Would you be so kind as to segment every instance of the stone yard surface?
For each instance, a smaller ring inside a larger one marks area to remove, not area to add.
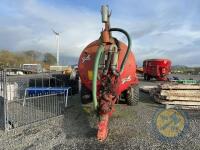
[[[29,125],[17,128],[8,132],[0,131],[0,149],[9,149],[44,150],[48,149],[55,150],[70,149],[68,150],[91,149],[91,150],[98,149],[139,149],[143,150],[158,149],[181,149],[179,150],[186,149],[190,150],[193,149],[200,149],[200,109],[190,110],[181,110],[189,114],[188,115],[189,126],[186,130],[186,133],[180,138],[171,142],[163,140],[159,140],[152,127],[153,125],[152,121],[156,111],[164,107],[163,105],[155,103],[151,97],[147,93],[140,92],[140,103],[136,106],[128,106],[124,104],[120,104],[116,105],[116,110],[111,119],[110,118],[109,133],[107,140],[103,142],[96,141],[97,123],[98,119],[92,109],[92,105],[81,106],[79,95],[75,95],[69,100],[69,104],[65,111],[64,115]],[[149,82],[141,81],[139,85],[151,85],[159,83],[157,82]]]

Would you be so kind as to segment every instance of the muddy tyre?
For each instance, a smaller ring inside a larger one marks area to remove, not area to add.
[[[144,74],[144,80],[147,80],[147,74]]]
[[[126,101],[127,105],[132,106],[134,106],[138,104],[139,98],[139,89],[138,85],[135,85],[131,87],[127,90],[126,95]]]
[[[89,90],[83,85],[81,85],[81,91],[80,95],[81,97],[81,103],[83,104],[87,104],[91,102],[92,102],[92,92]]]
[[[147,75],[146,79],[147,77],[147,81],[150,81],[151,80],[151,76]]]

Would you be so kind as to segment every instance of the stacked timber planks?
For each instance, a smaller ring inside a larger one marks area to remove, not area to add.
[[[200,105],[200,84],[189,84],[171,83],[165,83],[163,84],[159,84],[157,88],[152,90],[151,92],[156,102],[158,102],[163,104],[167,104],[184,105],[190,105],[194,106],[196,105]]]

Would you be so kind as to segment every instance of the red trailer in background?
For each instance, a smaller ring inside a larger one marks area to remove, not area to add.
[[[167,76],[171,71],[171,61],[167,59],[146,59],[148,60],[144,60],[143,63],[144,76],[144,80],[150,80],[151,78],[155,78],[156,80],[163,81],[167,80]]]

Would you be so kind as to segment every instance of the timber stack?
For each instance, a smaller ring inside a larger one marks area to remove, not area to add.
[[[158,85],[158,87],[151,90],[151,94],[154,98],[156,102],[163,104],[176,105],[182,105],[195,106],[200,105],[200,84],[190,84],[172,83],[166,83]]]

